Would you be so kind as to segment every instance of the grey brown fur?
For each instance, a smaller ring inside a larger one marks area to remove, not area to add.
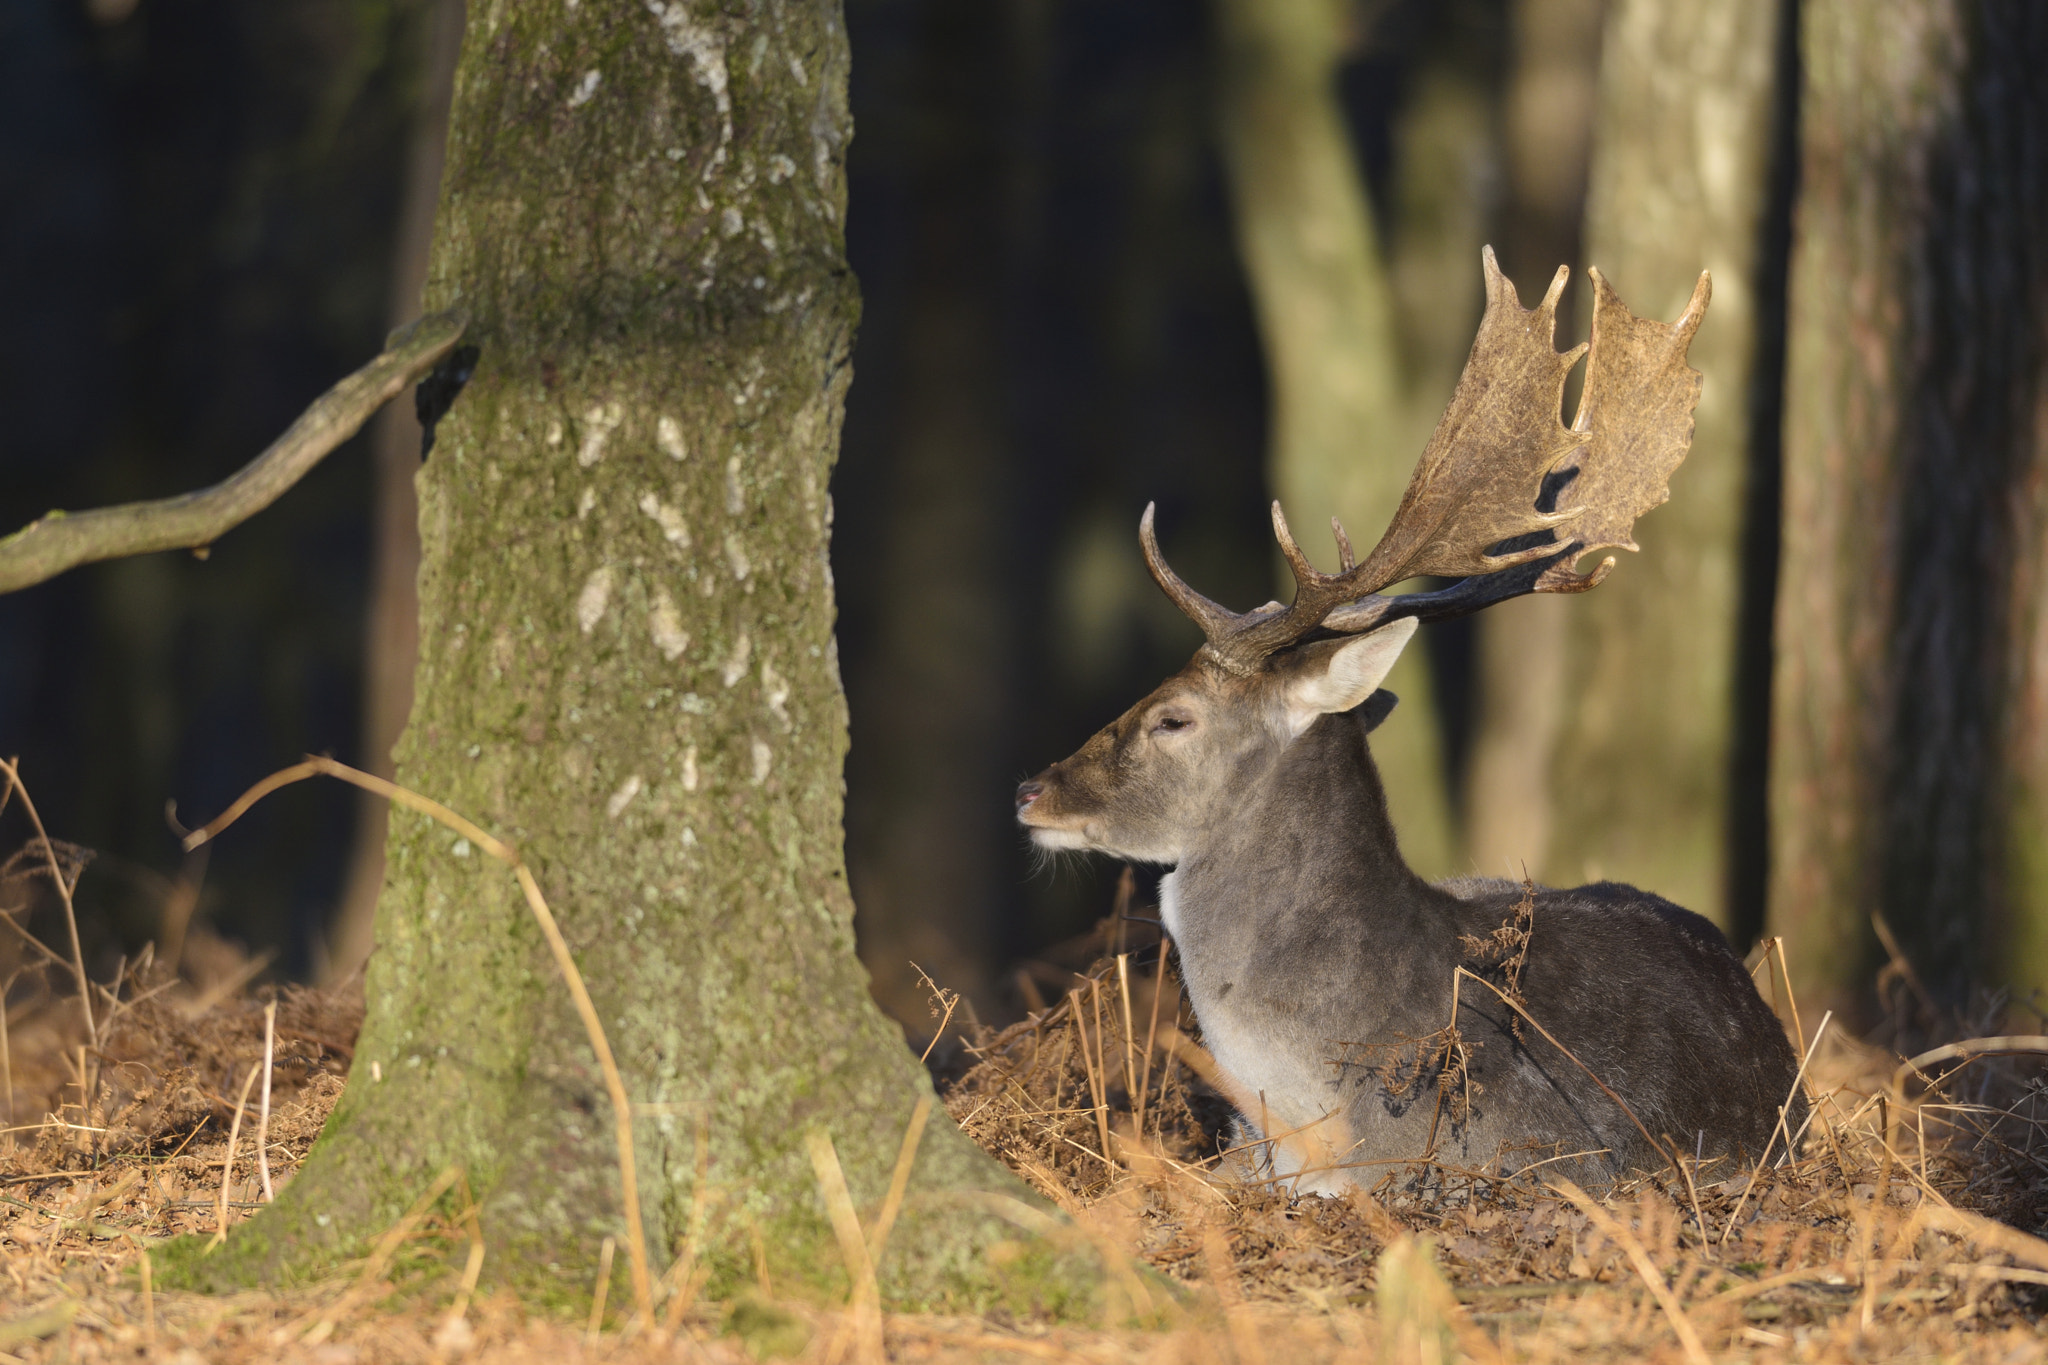
[[[1502,984],[1501,966],[1467,944],[1514,922],[1526,889],[1517,883],[1474,878],[1433,887],[1402,862],[1366,737],[1370,707],[1318,717],[1292,741],[1207,713],[1186,727],[1225,741],[1193,763],[1141,752],[1161,699],[1157,693],[1074,756],[1026,784],[1020,817],[1039,829],[1078,828],[1093,846],[1140,856],[1174,853],[1162,905],[1205,1043],[1236,1085],[1232,1097],[1252,1138],[1298,1133],[1272,1151],[1272,1168],[1307,1192],[1373,1184],[1386,1163],[1424,1158],[1502,1173],[1582,1152],[1545,1170],[1582,1179],[1663,1165],[1666,1158],[1582,1070],[1484,987],[1463,983],[1457,1024],[1470,1092],[1454,1071],[1438,1111],[1443,1065],[1433,1057],[1448,1023],[1456,967]],[[1600,883],[1569,890],[1536,888],[1518,992],[1527,1013],[1623,1099],[1650,1135],[1683,1153],[1739,1161],[1761,1157],[1797,1071],[1785,1034],[1718,930],[1707,920],[1633,887]],[[1185,672],[1165,705],[1194,711]],[[1160,847],[1165,822],[1186,823],[1175,848]],[[1160,778],[1179,790],[1166,802],[1155,795]]]
[[[1403,1040],[1427,1040],[1448,1025],[1455,967],[1501,979],[1467,944],[1515,922],[1525,887],[1482,878],[1430,887],[1402,863],[1359,716],[1325,716],[1286,751],[1247,760],[1231,785],[1241,795],[1173,875],[1171,927],[1206,1041],[1249,1089],[1266,1092],[1275,1130],[1311,1121],[1322,1108],[1345,1113],[1350,1133],[1341,1165],[1411,1159],[1430,1151],[1445,1164],[1505,1171],[1581,1151],[1603,1156],[1552,1163],[1548,1173],[1583,1177],[1663,1165],[1634,1122],[1570,1060],[1485,988],[1462,984],[1458,1022],[1472,1088],[1465,1118],[1456,1074],[1439,1114],[1440,1071]],[[1571,890],[1534,889],[1531,931],[1519,976],[1520,1000],[1531,1016],[1622,1098],[1649,1133],[1691,1156],[1760,1157],[1797,1067],[1783,1032],[1718,930],[1707,920],[1631,887],[1604,882]],[[1304,1178],[1304,1187],[1323,1190],[1382,1171],[1366,1164]]]

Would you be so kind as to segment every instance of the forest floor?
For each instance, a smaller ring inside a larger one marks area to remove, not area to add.
[[[2048,1358],[2048,1151],[2034,1136],[2044,1120],[2041,1039],[2003,1036],[1943,1051],[1902,1072],[1893,1052],[1803,1020],[1814,1116],[1791,1161],[1754,1176],[1677,1157],[1664,1172],[1589,1195],[1574,1186],[1423,1163],[1377,1176],[1372,1193],[1327,1199],[1258,1180],[1258,1150],[1217,1154],[1225,1108],[1201,1079],[1208,1065],[1159,954],[1088,951],[1093,970],[1037,973],[1067,990],[1006,1031],[971,1030],[941,1077],[945,1106],[968,1133],[1068,1213],[1109,1259],[1109,1310],[1125,1329],[891,1313],[878,1324],[836,1306],[779,1300],[772,1284],[734,1303],[690,1302],[659,1328],[638,1326],[615,1300],[596,1326],[531,1314],[505,1295],[475,1294],[469,1224],[449,1206],[397,1225],[373,1255],[326,1285],[221,1298],[153,1290],[146,1247],[164,1236],[232,1228],[291,1176],[341,1092],[361,1018],[360,992],[248,987],[258,965],[196,939],[179,974],[133,965],[117,996],[96,987],[98,1048],[83,1050],[77,997],[58,988],[19,1002],[0,1037],[1,1082],[14,1114],[0,1143],[0,1365],[16,1360],[307,1361],[742,1361],[779,1355],[805,1362],[1036,1360],[1274,1365],[1313,1361],[1923,1360],[2024,1363]],[[2006,1019],[1961,1033],[2039,1034],[2040,1022]],[[52,955],[37,971],[56,984],[71,969]],[[273,1062],[267,1111],[257,1082],[267,1050]],[[1183,1287],[1171,1296],[1140,1265]]]

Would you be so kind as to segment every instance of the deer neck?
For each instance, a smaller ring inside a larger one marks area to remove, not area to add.
[[[1186,846],[1181,862],[1161,885],[1162,917],[1178,948],[1181,977],[1227,1096],[1264,1132],[1308,1126],[1334,1152],[1349,1150],[1350,1129],[1325,1122],[1342,1099],[1331,1059],[1347,1056],[1347,1045],[1429,1032],[1456,948],[1455,925],[1445,901],[1402,861],[1361,716],[1325,716],[1271,762],[1237,774],[1240,799]]]
[[[1343,920],[1355,920],[1377,938],[1427,916],[1437,895],[1401,858],[1382,784],[1366,744],[1366,725],[1357,713],[1321,717],[1285,750],[1248,759],[1232,784],[1240,795],[1191,837],[1182,860],[1162,884],[1162,915],[1184,955],[1214,951],[1228,958],[1255,945],[1304,934],[1319,937]]]

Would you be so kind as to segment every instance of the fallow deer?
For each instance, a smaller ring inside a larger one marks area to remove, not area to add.
[[[1141,550],[1154,579],[1207,638],[1188,665],[1066,759],[1019,786],[1016,815],[1041,849],[1088,850],[1173,869],[1160,882],[1161,909],[1203,1038],[1241,1115],[1240,1133],[1294,1189],[1330,1193],[1375,1182],[1389,1164],[1418,1161],[1601,1177],[1701,1156],[1759,1160],[1786,1105],[1799,1126],[1795,1056],[1779,1023],[1715,925],[1654,895],[1607,881],[1564,891],[1481,878],[1431,885],[1403,862],[1366,737],[1393,705],[1379,685],[1421,622],[1456,617],[1528,592],[1577,593],[1598,585],[1616,560],[1579,575],[1580,557],[1604,548],[1631,549],[1634,520],[1669,497],[1667,480],[1688,450],[1701,378],[1684,357],[1710,297],[1705,273],[1676,324],[1634,317],[1596,269],[1591,342],[1560,354],[1552,341],[1564,267],[1537,308],[1526,311],[1487,250],[1485,311],[1468,363],[1386,533],[1361,562],[1334,518],[1340,572],[1319,573],[1300,550],[1276,501],[1272,526],[1296,583],[1293,604],[1232,613],[1187,586],[1159,554],[1151,505],[1140,523]],[[1570,429],[1559,420],[1566,375],[1587,354],[1583,396]],[[1386,587],[1421,574],[1462,580],[1442,590],[1383,596]]]

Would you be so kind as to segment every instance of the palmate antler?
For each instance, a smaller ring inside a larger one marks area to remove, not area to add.
[[[1638,549],[1631,537],[1634,519],[1669,498],[1668,479],[1689,449],[1702,376],[1684,362],[1710,298],[1710,278],[1703,271],[1682,317],[1670,325],[1632,315],[1597,269],[1592,271],[1594,314],[1590,342],[1560,354],[1554,347],[1555,307],[1570,272],[1561,266],[1539,306],[1525,311],[1489,247],[1483,253],[1487,306],[1460,382],[1419,461],[1394,519],[1364,562],[1356,562],[1343,526],[1331,519],[1341,558],[1338,574],[1320,574],[1296,545],[1277,500],[1271,507],[1275,533],[1297,583],[1293,604],[1236,614],[1200,595],[1173,573],[1158,550],[1150,504],[1141,520],[1140,537],[1148,567],[1164,592],[1205,632],[1207,657],[1234,673],[1253,673],[1268,657],[1318,631],[1356,634],[1401,616],[1446,620],[1530,592],[1580,592],[1597,585],[1616,562],[1611,556],[1584,576],[1572,567],[1585,553],[1604,548]],[[1587,376],[1574,424],[1568,429],[1558,420],[1566,374],[1588,353]],[[1464,580],[1439,592],[1386,597],[1380,588],[1424,573]],[[1572,503],[1560,511],[1543,506],[1561,496]]]

